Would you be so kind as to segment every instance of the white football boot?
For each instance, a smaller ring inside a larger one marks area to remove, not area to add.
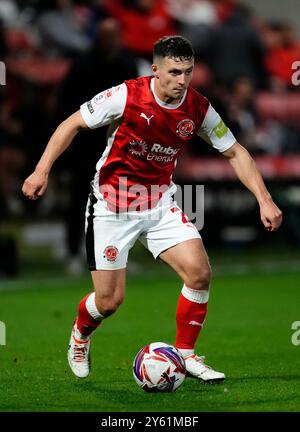
[[[71,336],[69,344],[68,355],[68,361],[71,369],[75,375],[79,378],[85,378],[89,375],[90,371],[90,340],[84,341],[78,341],[75,337],[74,333],[75,333],[75,325],[74,323],[72,330]]]
[[[187,373],[203,381],[208,382],[217,382],[221,381],[225,379],[225,374],[214,370],[209,366],[204,363],[205,356],[199,356],[192,354],[185,357],[186,369]]]

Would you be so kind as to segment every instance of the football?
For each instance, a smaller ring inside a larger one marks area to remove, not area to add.
[[[133,375],[138,385],[144,390],[148,392],[174,392],[183,382],[186,375],[185,361],[181,353],[172,345],[161,342],[155,342],[145,346],[138,351],[133,363]]]

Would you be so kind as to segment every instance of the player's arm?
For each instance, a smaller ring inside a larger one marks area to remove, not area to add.
[[[55,161],[70,145],[76,134],[83,129],[93,129],[111,124],[112,122],[121,118],[124,112],[127,96],[127,87],[124,83],[120,85],[104,91],[98,94],[91,100],[81,105],[80,110],[75,113],[61,123],[51,137],[43,154],[34,171],[25,181],[22,188],[23,194],[33,201],[43,195],[47,187],[49,174],[52,166]]]
[[[77,133],[82,129],[87,129],[88,127],[81,114],[80,111],[77,111],[61,123],[57,128],[51,137],[40,160],[37,165],[34,172],[25,180],[22,189],[23,194],[30,199],[35,200],[44,194],[47,187],[49,174],[52,166],[55,161],[70,145]]]
[[[276,231],[282,223],[282,213],[273,201],[272,198],[265,185],[261,175],[256,166],[255,162],[246,149],[237,142],[227,150],[222,153],[229,161],[240,181],[253,193],[257,200],[260,207],[260,211],[261,219],[265,227],[270,231]]]
[[[278,229],[282,221],[282,213],[273,201],[271,196],[267,190],[261,175],[258,170],[254,161],[246,149],[237,142],[234,136],[224,123],[218,114],[210,104],[198,134],[207,142],[229,159],[229,161],[242,183],[254,194],[259,204],[260,208],[261,219],[264,225],[268,230],[273,231]]]

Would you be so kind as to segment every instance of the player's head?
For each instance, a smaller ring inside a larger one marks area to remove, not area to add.
[[[153,63],[152,67],[153,73],[156,79],[156,88],[166,96],[164,97],[177,101],[182,97],[191,80],[194,64],[194,52],[190,42],[182,36],[167,36],[160,39],[154,44],[153,57]]]

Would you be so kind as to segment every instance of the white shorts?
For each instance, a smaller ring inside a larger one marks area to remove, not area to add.
[[[107,209],[103,201],[98,199],[91,193],[89,197],[86,210],[86,246],[88,266],[91,271],[96,270],[113,270],[126,268],[127,264],[129,251],[138,239],[152,253],[155,259],[164,251],[173,246],[187,240],[201,237],[194,224],[190,222],[175,201],[163,206],[158,206],[151,210],[142,212],[122,213],[117,214]]]

